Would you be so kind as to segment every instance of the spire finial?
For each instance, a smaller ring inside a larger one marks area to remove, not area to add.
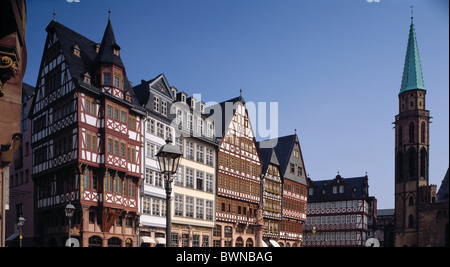
[[[56,15],[55,10],[54,8],[53,15],[53,21],[55,21]]]
[[[413,5],[410,6],[411,10],[411,25],[413,22]]]
[[[242,97],[242,88],[240,88],[240,97]]]
[[[111,18],[111,10],[109,7],[108,15],[108,19],[110,22]]]
[[[297,129],[295,127],[294,132],[295,130],[295,136],[297,133]]]

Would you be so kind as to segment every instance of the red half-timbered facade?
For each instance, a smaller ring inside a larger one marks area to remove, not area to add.
[[[279,169],[282,187],[281,214],[281,219],[278,234],[278,236],[272,235],[270,239],[266,239],[268,246],[299,247],[303,241],[303,230],[306,219],[306,212],[308,183],[306,177],[306,171],[299,140],[297,134],[290,135],[266,140],[259,143],[260,150],[269,149],[273,149],[276,154],[277,159],[279,163]]]
[[[55,21],[51,22],[46,29],[48,33],[37,83],[34,101],[30,113],[32,120],[33,178],[35,183],[37,224],[37,234],[42,246],[64,246],[69,229],[72,237],[78,239],[81,246],[136,246],[136,223],[138,212],[138,189],[141,179],[141,157],[142,147],[141,122],[144,114],[135,97],[120,57],[120,48],[116,42],[110,19],[109,20],[101,43],[94,42]],[[64,215],[64,208],[70,201],[76,208],[71,230],[67,226],[67,219]]]
[[[262,209],[260,208],[261,162],[256,145],[255,139],[247,111],[245,107],[245,102],[241,96],[221,103],[211,108],[216,124],[216,136],[222,137],[219,143],[218,153],[217,176],[216,221],[216,226],[213,233],[213,246],[222,247],[250,247],[261,246],[262,238],[261,234],[262,218]]]

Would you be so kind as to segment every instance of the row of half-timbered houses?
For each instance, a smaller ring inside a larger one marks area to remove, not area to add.
[[[31,123],[32,180],[34,184],[34,230],[36,246],[64,246],[69,233],[83,246],[164,246],[169,242],[174,246],[231,246],[236,247],[301,246],[303,225],[306,220],[306,174],[297,134],[266,142],[270,148],[257,142],[242,95],[238,97],[207,107],[198,94],[192,96],[171,86],[163,73],[133,87],[126,74],[126,70],[121,58],[121,49],[115,38],[110,18],[100,43],[94,42],[54,20],[46,28],[47,36],[34,95],[29,112]],[[155,155],[167,140],[173,141],[183,155],[175,179],[171,203],[166,203],[163,179]],[[172,205],[172,232],[170,237],[165,236],[166,205]],[[64,209],[70,203],[76,207],[70,230]]]

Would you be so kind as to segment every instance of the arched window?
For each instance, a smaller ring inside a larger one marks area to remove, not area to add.
[[[414,228],[414,219],[413,215],[409,215],[408,223],[408,227],[410,228]]]
[[[416,167],[417,169],[416,162],[417,159],[416,154],[417,154],[414,148],[411,148],[408,152],[408,172],[410,180],[412,180],[416,178]]]
[[[422,122],[421,125],[421,142],[424,143],[425,143],[425,131],[426,127],[425,122]]]
[[[414,204],[414,200],[413,196],[410,196],[409,199],[409,206],[413,206]]]
[[[414,141],[414,123],[412,122],[410,122],[409,129],[409,143],[413,143]]]
[[[401,151],[397,154],[396,165],[396,178],[397,182],[401,182],[403,179],[403,153]]]
[[[403,134],[403,130],[402,126],[399,127],[398,138],[398,145],[401,146],[402,146],[403,142],[402,143]]]
[[[427,177],[425,177],[427,172],[426,173],[427,165],[427,153],[425,148],[422,148],[420,154],[420,177],[424,179]]]
[[[246,247],[253,247],[253,240],[250,238],[249,237],[246,241]]]
[[[108,247],[121,247],[121,245],[122,241],[118,238],[114,237],[109,239],[108,240]]]
[[[235,247],[243,247],[243,239],[240,237],[238,237],[235,242]]]
[[[89,245],[89,247],[101,247],[102,245],[102,239],[98,236],[93,236],[91,237],[90,237],[88,241]]]

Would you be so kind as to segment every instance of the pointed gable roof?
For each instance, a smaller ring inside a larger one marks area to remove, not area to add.
[[[225,135],[227,129],[231,122],[236,111],[235,107],[238,102],[245,106],[245,101],[241,95],[239,96],[205,108],[205,114],[209,114],[208,117],[212,117],[215,122],[215,136],[220,139]]]
[[[425,88],[423,80],[421,67],[418,49],[417,41],[413,22],[411,20],[407,49],[405,59],[402,81],[399,95],[400,94],[406,91],[411,90],[420,89],[425,90]]]
[[[279,162],[280,171],[283,177],[287,179],[292,180],[301,184],[306,185],[308,184],[306,178],[302,176],[302,177],[295,175],[295,177],[285,177],[286,172],[290,162],[291,156],[293,152],[296,142],[299,144],[299,154],[300,160],[303,165],[304,172],[306,175],[306,169],[304,165],[304,162],[301,150],[300,143],[296,134],[286,136],[275,138],[270,139],[259,142],[259,147],[268,148],[273,148]]]
[[[77,80],[81,78],[86,72],[92,73],[93,69],[92,62],[96,55],[95,47],[96,43],[76,32],[57,22],[52,20],[47,27],[46,30],[49,33],[55,32],[58,37],[58,41],[70,72],[71,76]],[[74,55],[73,50],[74,45],[77,45],[80,51],[80,57]]]
[[[120,46],[117,44],[112,26],[110,18],[109,20],[103,36],[99,51],[95,59],[95,63],[100,63],[113,64],[124,69],[124,65],[119,55],[115,55],[114,50],[120,50]]]
[[[269,164],[274,164],[272,165],[280,166],[277,156],[273,148],[264,148],[260,147],[260,142],[257,142],[257,146],[261,161],[262,161],[262,174],[265,174],[268,168]]]

